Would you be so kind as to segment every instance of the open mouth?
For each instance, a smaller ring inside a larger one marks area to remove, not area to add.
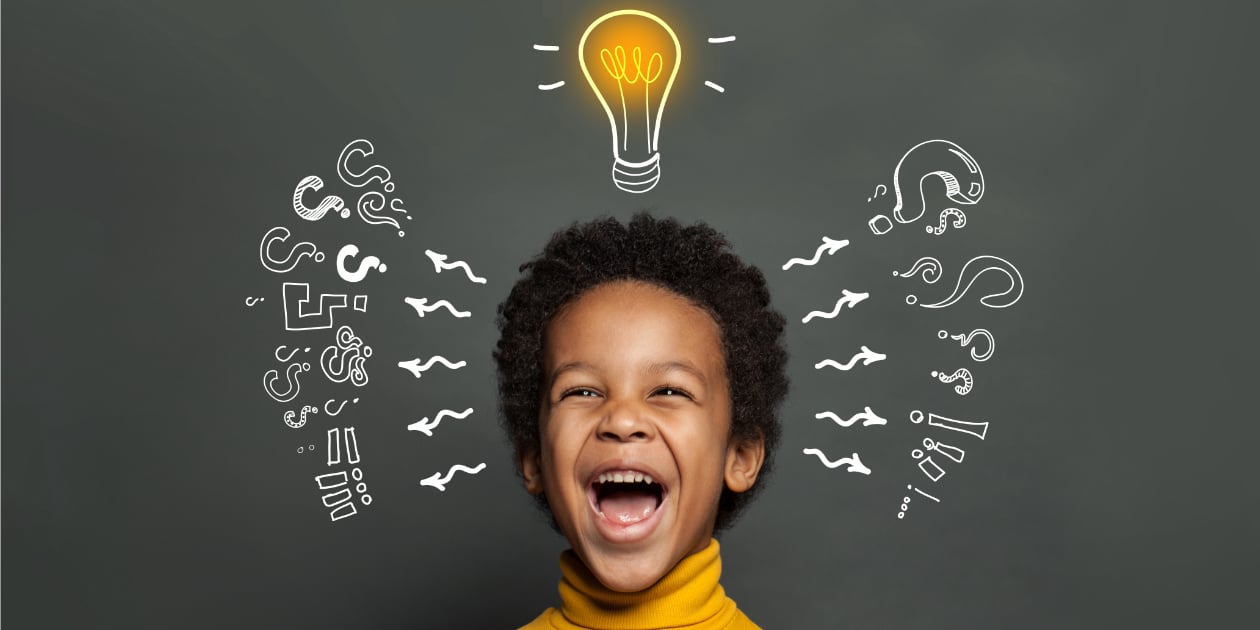
[[[600,473],[591,483],[589,495],[593,506],[600,516],[614,523],[628,526],[648,519],[662,504],[664,496],[664,487],[649,475],[640,471],[625,470]]]

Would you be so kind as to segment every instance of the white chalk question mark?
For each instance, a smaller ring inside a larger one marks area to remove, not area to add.
[[[377,256],[366,256],[359,264],[357,270],[352,272],[347,269],[346,264],[347,259],[357,256],[360,248],[353,244],[347,244],[340,249],[337,258],[337,270],[340,277],[348,282],[355,283],[362,281],[371,269],[375,268],[381,273],[386,272],[387,266],[381,262]]]
[[[1022,275],[1016,267],[1004,259],[989,255],[981,255],[973,258],[966,263],[960,271],[957,283],[952,293],[942,301],[931,304],[921,304],[925,308],[945,308],[958,302],[981,275],[991,271],[996,272],[990,275],[1004,275],[1010,283],[1009,288],[980,297],[980,303],[991,308],[1006,308],[1016,303],[1022,296],[1024,285]],[[912,294],[906,297],[906,303],[912,305],[917,302],[917,297]],[[995,298],[1009,298],[1005,300],[995,300]]]
[[[286,273],[296,267],[301,261],[303,257],[311,257],[317,262],[322,262],[325,257],[323,253],[318,251],[315,245],[309,242],[299,242],[282,258],[275,258],[270,251],[276,242],[283,243],[289,239],[291,232],[283,226],[277,226],[272,228],[265,234],[260,243],[260,261],[265,268],[271,271],[279,273]]]
[[[385,166],[374,164],[357,173],[349,167],[349,163],[357,154],[366,158],[374,153],[374,148],[371,142],[365,139],[356,139],[345,146],[338,159],[337,166],[338,176],[348,185],[358,188],[368,185],[373,180],[379,180],[384,186],[385,192],[392,192],[395,187],[391,180],[392,174]]]
[[[395,228],[401,227],[395,218],[386,215],[376,214],[385,210],[387,205],[384,194],[376,191],[368,191],[361,196],[356,205],[359,217],[369,224],[386,224],[391,225]],[[404,230],[399,230],[397,234],[401,237],[405,235]]]
[[[984,195],[984,181],[983,174],[975,159],[957,144],[946,140],[937,139],[919,143],[904,154],[894,171],[894,190],[897,200],[892,212],[898,223],[910,223],[919,219],[926,211],[927,205],[923,191],[923,182],[930,177],[938,177],[945,185],[947,198],[955,203],[974,206]],[[941,211],[939,229],[928,228],[929,233],[944,234],[946,220],[952,216],[954,228],[962,228],[966,223],[966,218],[960,209],[950,207]],[[881,235],[890,231],[894,226],[887,216],[878,214],[867,223],[874,234]],[[909,194],[911,190],[917,190],[917,195]]]
[[[330,211],[335,211],[342,219],[350,217],[350,210],[344,206],[344,201],[340,196],[332,195],[324,197],[315,208],[307,207],[303,201],[303,196],[307,190],[319,191],[324,185],[322,179],[312,174],[302,179],[295,188],[293,199],[293,207],[298,216],[306,220],[315,221],[321,219]]]

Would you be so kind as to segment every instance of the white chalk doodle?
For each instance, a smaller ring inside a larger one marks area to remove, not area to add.
[[[353,498],[349,488],[343,488],[334,492],[325,494],[322,497],[325,507],[333,507],[345,502],[349,501]]]
[[[357,464],[360,460],[357,442],[356,429],[352,427],[329,429],[326,434],[327,447],[326,464],[330,466],[341,463],[342,446],[344,442],[346,457],[346,462],[350,464]]]
[[[554,52],[559,51],[560,47],[558,45],[542,44],[533,44],[533,50],[537,51]]]
[[[473,408],[469,408],[461,413],[457,413],[453,411],[444,409],[439,412],[432,421],[427,416],[418,421],[407,426],[408,431],[417,431],[423,433],[428,436],[432,437],[432,432],[441,422],[445,417],[452,417],[458,419],[463,419],[473,412]]]
[[[346,184],[356,188],[360,188],[368,185],[374,180],[381,182],[386,192],[392,192],[395,187],[391,180],[392,175],[388,168],[378,164],[373,164],[357,172],[350,167],[350,162],[369,157],[375,153],[374,145],[366,139],[356,139],[346,145],[339,156],[337,164],[337,171],[339,176]]]
[[[432,475],[420,481],[420,485],[432,487],[442,492],[445,492],[445,484],[449,482],[456,472],[463,472],[474,475],[487,468],[484,462],[474,467],[469,467],[457,464],[451,467],[445,476],[442,476],[440,472],[436,472]]]
[[[281,345],[276,348],[273,354],[277,361],[284,363],[288,362],[299,352],[299,348],[294,348],[286,357],[281,357],[283,350],[287,348],[287,345]],[[308,347],[301,350],[309,353],[310,348]]]
[[[261,297],[254,297],[250,296],[245,299],[246,306],[250,307],[254,306],[257,302],[265,301],[265,298]]]
[[[653,14],[638,10],[625,9],[607,13],[595,19],[580,37],[577,53],[581,70],[607,116],[610,131],[613,156],[612,179],[619,190],[635,194],[647,193],[656,186],[661,176],[659,142],[663,113],[681,62],[681,49],[678,38],[669,25]],[[644,50],[638,45],[642,42],[654,41]],[[626,32],[639,34],[626,40]]]
[[[325,348],[320,357],[320,366],[325,376],[332,382],[339,383],[349,380],[353,385],[361,387],[367,384],[369,379],[365,365],[366,360],[372,356],[373,352],[372,348],[364,344],[363,340],[355,335],[351,327],[342,325],[337,331],[334,344]]]
[[[344,486],[348,483],[348,477],[346,471],[338,471],[319,475],[314,478],[320,490],[329,490],[338,488]]]
[[[338,275],[347,282],[356,283],[363,280],[374,267],[378,272],[383,273],[387,272],[387,267],[377,256],[365,256],[353,272],[346,267],[346,260],[358,256],[360,250],[357,245],[347,244],[340,249],[336,260],[336,264]]]
[[[975,159],[955,143],[946,140],[936,139],[919,143],[906,152],[899,161],[894,171],[893,180],[896,202],[892,212],[897,222],[904,224],[916,221],[925,213],[928,205],[923,190],[924,181],[931,177],[939,178],[945,185],[945,197],[956,204],[974,205],[982,198],[985,189],[983,173]],[[893,224],[886,215],[878,214],[867,223],[874,234],[881,235],[893,229]],[[956,208],[947,208],[961,217],[964,226],[966,217]],[[942,214],[942,221],[948,215]],[[918,194],[911,194],[912,189]]]
[[[957,420],[938,415],[934,413],[929,413],[928,425],[936,427],[969,434],[984,440],[989,426],[989,422],[973,422]],[[925,415],[919,410],[913,410],[910,414],[911,423],[917,424],[922,423]]]
[[[974,383],[973,377],[970,371],[965,368],[961,368],[950,374],[946,374],[942,372],[932,371],[930,375],[943,383],[951,383],[958,380],[963,381],[954,386],[954,391],[960,395],[967,395],[972,391]]]
[[[931,304],[920,304],[925,308],[943,308],[953,305],[963,297],[978,278],[986,272],[993,271],[998,272],[991,275],[1004,275],[1011,285],[1000,291],[983,296],[980,303],[991,308],[1006,308],[1018,302],[1024,292],[1024,284],[1022,276],[1017,268],[1009,262],[999,257],[988,255],[981,255],[973,258],[966,263],[960,271],[957,283],[952,293],[942,301]],[[906,303],[912,305],[917,302],[917,297],[912,294],[907,296]],[[993,300],[996,298],[1008,298],[1004,300]]]
[[[336,508],[330,511],[330,520],[335,521],[348,517],[353,516],[357,513],[357,509],[353,502],[347,500],[347,502],[343,503]]]
[[[908,495],[902,499],[901,510],[896,517],[899,519],[903,519],[908,510],[911,499]],[[922,491],[911,484],[907,484],[907,489],[912,489],[920,495],[938,503],[941,501],[933,496]]]
[[[306,447],[301,446],[297,447],[297,451],[296,452],[300,454],[306,452],[315,452],[315,444],[311,444]]]
[[[880,184],[876,186],[875,191],[872,196],[867,198],[868,203],[874,199],[879,197],[887,193],[887,186]]]
[[[471,316],[471,313],[467,311],[459,311],[447,300],[439,300],[432,305],[428,305],[427,298],[417,298],[405,297],[403,301],[414,308],[418,316],[422,318],[428,313],[432,312],[441,308],[446,308],[455,318],[466,318]]]
[[[282,390],[276,388],[276,383],[280,378],[280,372],[275,369],[267,371],[264,375],[264,389],[269,396],[278,402],[284,403],[293,400],[300,392],[299,373],[310,370],[310,363],[293,363],[285,369],[286,388]]]
[[[337,408],[336,411],[331,411],[330,406],[336,399],[330,399],[324,403],[324,412],[331,417],[338,415],[349,401],[343,400]],[[359,398],[354,398],[352,402],[356,404],[359,402]]]
[[[559,81],[547,84],[538,84],[538,89],[542,91],[548,91],[556,89],[565,85],[565,81]]]
[[[297,429],[302,427],[306,424],[308,413],[313,414],[318,414],[318,408],[308,405],[304,405],[300,411],[300,419],[298,414],[291,410],[284,412],[284,420],[287,426]]]
[[[366,223],[372,225],[389,225],[397,229],[399,237],[405,236],[405,231],[401,230],[400,225],[394,217],[383,214],[388,204],[384,195],[377,191],[367,191],[361,196],[356,204],[356,210],[360,218]]]
[[[911,453],[911,457],[918,461],[918,465],[920,469],[931,481],[936,482],[947,473],[929,456],[925,456],[925,452],[919,449],[914,449]]]
[[[956,208],[947,208],[940,213],[938,226],[926,226],[927,233],[937,235],[942,235],[946,230],[947,224],[952,225],[953,228],[958,229],[966,226],[966,215]]]
[[[313,208],[306,206],[303,200],[304,195],[307,190],[320,191],[325,184],[320,177],[312,175],[301,179],[295,188],[293,196],[293,208],[297,215],[303,219],[310,221],[317,221],[323,218],[327,213],[332,212],[344,219],[350,216],[350,210],[345,207],[344,199],[335,195],[326,196]]]
[[[977,347],[970,348],[970,355],[972,359],[978,362],[982,362],[986,361],[993,356],[995,349],[995,340],[992,334],[986,329],[980,328],[965,334],[950,335],[946,330],[940,330],[937,334],[939,339],[944,340],[948,338],[959,342],[960,346],[965,347],[971,345],[974,339],[978,337],[987,340],[986,350],[983,352],[977,352]]]
[[[963,463],[965,456],[965,451],[961,448],[938,442],[930,438],[924,438],[922,443],[925,451],[934,451],[939,453],[957,463]]]
[[[814,266],[820,261],[822,254],[832,255],[849,244],[849,240],[835,240],[824,236],[822,239],[823,243],[817,249],[812,259],[792,258],[782,266],[782,270],[787,270],[794,265]]]
[[[362,312],[366,312],[367,308],[367,303],[368,295],[356,295],[353,299],[353,306],[354,310]]]
[[[821,450],[812,448],[807,448],[802,451],[806,455],[813,455],[817,457],[823,465],[830,469],[834,469],[843,465],[848,465],[846,472],[852,472],[867,475],[871,475],[871,470],[862,463],[857,453],[853,453],[851,457],[839,459],[834,461],[829,460]]]
[[[707,42],[716,44],[721,43],[727,43],[736,41],[736,36],[732,35],[730,36],[711,37],[707,38]]]
[[[465,361],[460,361],[453,363],[441,356],[434,356],[422,364],[420,358],[399,362],[398,367],[405,369],[412,373],[417,378],[421,378],[422,373],[426,371],[436,362],[440,362],[448,368],[454,370],[467,366]]]
[[[942,267],[940,262],[936,259],[932,257],[922,257],[916,261],[908,271],[893,271],[893,277],[900,277],[911,278],[922,273],[922,278],[926,283],[931,284],[936,282],[940,279],[942,272]]]
[[[850,427],[860,421],[862,422],[862,426],[883,425],[887,425],[887,420],[875,414],[868,405],[863,411],[856,414],[845,420],[841,418],[833,412],[826,411],[815,414],[816,419],[830,419],[840,426],[846,428]]]
[[[847,371],[851,369],[861,360],[863,366],[867,366],[873,363],[887,359],[887,355],[873,351],[866,346],[862,346],[861,351],[853,356],[848,362],[841,364],[831,359],[825,359],[815,364],[815,369],[821,369],[824,367],[832,367],[843,371]]]
[[[463,261],[456,261],[452,263],[446,263],[447,255],[445,255],[426,249],[425,254],[430,258],[434,265],[436,272],[440,274],[443,270],[462,268],[471,282],[482,284],[486,284],[486,279],[475,276],[467,263]]]
[[[318,302],[318,309],[312,310],[311,290],[309,283],[283,283],[283,290],[285,326],[286,331],[299,331],[328,329],[334,326],[334,310],[347,307],[347,294],[320,294]],[[356,305],[360,296],[356,296]]]
[[[704,81],[704,85],[720,93],[724,93],[725,89],[724,87],[711,81]]]
[[[275,243],[284,243],[292,236],[288,228],[281,226],[276,226],[267,231],[261,240],[259,250],[261,265],[270,271],[278,273],[286,273],[292,270],[301,262],[304,257],[309,257],[318,262],[322,262],[325,257],[312,242],[300,242],[290,248],[284,257],[278,258],[272,255],[272,248]]]
[[[812,319],[817,317],[821,318],[830,319],[835,318],[839,313],[842,307],[847,306],[851,309],[861,302],[869,298],[869,293],[857,293],[846,290],[842,290],[842,296],[836,303],[834,307],[830,312],[816,311],[811,311],[802,319],[802,323],[807,323]]]

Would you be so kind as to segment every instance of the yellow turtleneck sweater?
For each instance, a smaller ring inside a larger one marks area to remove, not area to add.
[[[646,590],[632,593],[615,592],[603,586],[571,549],[561,554],[560,608],[550,608],[521,630],[652,630],[667,629],[716,630],[760,630],[736,606],[735,602],[728,597],[719,583],[721,564],[718,541],[712,539],[706,548],[682,560],[667,574]]]

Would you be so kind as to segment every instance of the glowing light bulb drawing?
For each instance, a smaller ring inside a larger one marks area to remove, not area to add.
[[[665,22],[651,13],[635,10],[618,10],[599,17],[583,33],[578,48],[578,57],[583,73],[607,114],[611,130],[614,161],[611,176],[619,189],[632,193],[644,193],[655,187],[660,178],[659,136],[662,114],[681,61],[681,48],[677,36]]]

